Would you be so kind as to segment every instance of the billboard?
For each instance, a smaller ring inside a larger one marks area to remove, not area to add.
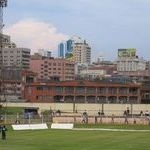
[[[118,57],[135,57],[136,55],[136,49],[134,48],[130,48],[128,49],[118,49]]]

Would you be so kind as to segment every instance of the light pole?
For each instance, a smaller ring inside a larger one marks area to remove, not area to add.
[[[3,19],[3,8],[6,7],[7,7],[7,0],[0,0],[0,83],[1,81],[0,86],[0,108],[1,110],[3,106],[2,104],[3,100],[2,99],[2,95],[4,98],[4,102],[6,101],[5,97],[5,93],[4,88],[5,88],[4,85],[4,77],[3,68],[4,70],[3,65],[3,26],[4,28]]]

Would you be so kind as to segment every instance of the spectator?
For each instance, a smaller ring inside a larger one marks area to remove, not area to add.
[[[86,111],[86,109],[83,113],[82,117],[83,119],[82,118],[82,123],[88,123],[88,115]]]
[[[130,113],[129,107],[128,106],[126,111],[127,113],[128,116]]]
[[[141,109],[140,114],[141,118],[143,115],[143,111]]]
[[[58,108],[57,112],[59,116],[61,116],[61,112]]]
[[[98,110],[98,116],[102,115],[101,114],[100,110],[99,112]]]
[[[88,115],[87,114],[86,109],[83,113],[84,116]]]
[[[148,109],[145,113],[145,116],[149,116],[149,114]]]
[[[128,115],[127,114],[126,109],[124,112],[124,116]]]

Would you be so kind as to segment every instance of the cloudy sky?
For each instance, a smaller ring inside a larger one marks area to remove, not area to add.
[[[57,45],[60,41],[68,39],[70,36],[74,35],[79,36],[87,40],[90,44],[92,48],[92,54],[93,60],[100,55],[102,55],[107,59],[114,60],[117,56],[117,48],[137,48],[139,56],[143,57],[148,60],[150,60],[150,0],[8,0],[8,7],[4,11],[4,21],[5,25],[4,32],[11,35],[12,39],[18,46],[23,47],[27,47],[32,49],[32,51],[36,51],[40,48],[44,48],[52,50],[53,54],[56,55],[57,53]]]

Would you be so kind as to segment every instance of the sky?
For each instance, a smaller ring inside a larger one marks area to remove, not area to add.
[[[4,33],[11,35],[11,39],[20,47],[26,47],[32,49],[32,53],[42,48],[51,50],[54,56],[57,56],[57,51],[58,43],[67,39],[75,35],[87,40],[92,48],[92,60],[94,61],[97,57],[102,55],[105,59],[110,60],[115,60],[117,57],[117,50],[120,48],[137,48],[137,54],[147,60],[150,60],[150,15],[150,0],[8,0],[8,7],[4,9]]]

